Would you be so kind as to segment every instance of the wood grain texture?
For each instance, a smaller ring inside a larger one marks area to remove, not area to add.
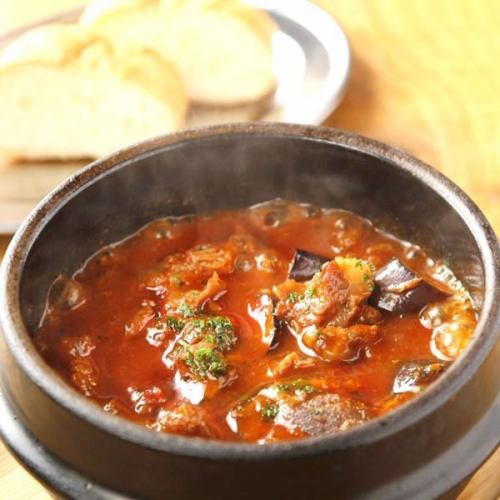
[[[496,231],[500,233],[500,67],[498,63],[500,56],[500,1],[494,0],[318,0],[332,11],[347,32],[353,51],[352,80],[342,105],[327,121],[328,125],[352,130],[403,148],[439,169],[467,192],[486,214]]]
[[[500,233],[500,67],[498,63],[500,55],[500,0],[315,0],[335,15],[346,31],[353,49],[353,66],[351,82],[342,105],[327,121],[328,125],[352,130],[405,149],[438,168],[465,190],[486,214],[496,231]],[[49,499],[42,487],[23,470],[0,444],[0,497],[13,500]],[[460,496],[460,500],[494,500],[500,498],[500,450],[497,451],[476,474]],[[0,256],[9,240],[0,237]]]

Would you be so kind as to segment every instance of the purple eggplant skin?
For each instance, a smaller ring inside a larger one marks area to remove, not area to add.
[[[399,369],[395,377],[392,390],[394,394],[399,394],[409,392],[418,392],[436,379],[444,372],[448,364],[444,362],[433,360],[416,360],[401,364]]]
[[[452,291],[447,288],[443,284],[431,281],[416,274],[405,266],[398,259],[394,259],[377,271],[374,277],[375,288],[369,299],[369,303],[374,306],[390,312],[401,313],[405,313],[418,310],[429,303],[446,297],[452,295]]]
[[[322,265],[331,259],[308,252],[300,249],[296,249],[293,261],[289,273],[289,278],[300,282],[309,280],[321,269]]]
[[[273,319],[273,324],[272,339],[269,347],[269,351],[271,351],[278,347],[282,333],[283,325],[280,319],[277,318],[273,310],[272,321]]]

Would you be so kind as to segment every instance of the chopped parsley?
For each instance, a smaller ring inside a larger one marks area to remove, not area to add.
[[[204,319],[198,318],[191,320],[189,324],[192,325],[192,330],[196,333],[198,337],[204,335],[203,346],[196,348],[196,346],[185,346],[185,363],[191,370],[196,377],[203,379],[209,378],[216,379],[224,375],[227,369],[227,365],[222,353],[231,349],[236,341],[236,337],[233,325],[229,319],[221,316],[215,316]]]
[[[357,259],[355,265],[356,268],[358,268],[362,269],[363,267],[363,261],[361,259]]]
[[[236,342],[236,338],[233,325],[229,319],[221,316],[215,316],[206,320],[206,324],[210,331],[210,335],[218,349],[225,352],[231,349]]]
[[[216,379],[222,376],[226,373],[227,366],[222,354],[215,349],[204,347],[197,348],[199,349],[186,348],[186,353],[185,362],[198,377],[205,380],[208,377]]]
[[[371,277],[368,273],[364,273],[363,277],[363,281],[366,283],[369,283],[369,290],[372,291],[374,290],[374,285],[373,281],[370,280],[372,279]]]
[[[185,303],[184,303],[179,306],[178,311],[181,314],[185,317],[191,317],[195,315],[195,309],[187,304]]]
[[[179,332],[183,329],[185,325],[183,321],[177,318],[171,317],[167,317],[166,319],[167,327],[177,332]]]
[[[198,338],[204,335],[205,341],[211,344],[214,344],[217,349],[224,352],[228,351],[233,347],[237,340],[233,325],[229,319],[221,316],[216,316],[205,319],[197,318],[192,320],[187,324],[191,327],[190,329],[192,338]]]
[[[260,410],[259,408],[259,413],[262,418],[267,421],[270,421],[275,419],[279,412],[279,405],[275,403],[271,403],[267,401],[261,406]]]
[[[205,326],[205,321],[202,319],[195,319],[191,321],[192,326],[200,330],[204,330]]]
[[[301,379],[296,380],[291,382],[285,382],[277,384],[280,391],[289,393],[296,392],[303,392],[307,394],[312,394],[317,390],[314,386]]]
[[[289,293],[286,299],[286,302],[290,304],[295,303],[299,301],[301,297],[299,293],[293,291]]]
[[[230,350],[237,341],[234,326],[228,318],[221,316],[206,316],[186,319],[179,319],[171,317],[166,318],[168,326],[178,332],[182,330],[182,337],[173,357],[182,359],[194,378],[200,380],[217,379],[227,373],[227,364],[223,353]],[[182,309],[184,316],[194,313],[191,309]]]

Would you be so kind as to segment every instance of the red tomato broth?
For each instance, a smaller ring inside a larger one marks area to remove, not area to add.
[[[237,343],[224,355],[228,366],[236,368],[237,378],[215,392],[210,389],[212,381],[206,383],[206,397],[195,406],[203,409],[202,423],[184,428],[182,424],[166,431],[232,441],[244,440],[267,442],[308,437],[300,428],[291,430],[254,416],[242,422],[247,430],[241,435],[230,428],[226,417],[240,403],[275,382],[299,379],[319,381],[323,391],[342,395],[364,403],[374,417],[417,395],[413,392],[393,396],[392,387],[397,368],[404,361],[437,359],[430,347],[432,331],[421,324],[418,311],[404,314],[382,312],[381,339],[364,350],[355,362],[329,362],[316,359],[313,367],[295,368],[283,375],[270,376],[269,371],[288,353],[295,352],[304,357],[294,336],[286,326],[278,333],[279,343],[271,352],[262,341],[262,330],[250,309],[256,310],[260,294],[285,281],[296,247],[331,258],[340,255],[368,259],[377,269],[395,257],[416,272],[430,273],[436,264],[420,249],[377,230],[369,221],[342,210],[322,210],[308,206],[276,201],[249,209],[226,211],[200,216],[155,221],[125,240],[105,248],[89,259],[72,279],[82,287],[84,300],[78,307],[66,309],[53,306],[50,301],[35,338],[36,344],[49,364],[69,383],[105,409],[153,428],[162,409],[169,411],[185,399],[174,380],[175,370],[166,367],[164,353],[172,337],[154,346],[148,339],[148,330],[155,320],[136,318],[139,332],[132,336],[125,334],[135,312],[150,307],[151,314],[164,315],[165,294],[157,288],[144,286],[144,282],[156,273],[162,274],[162,264],[168,256],[186,251],[198,245],[219,244],[234,235],[251,235],[259,246],[254,253],[241,259],[239,270],[235,263],[231,272],[222,275],[227,292],[208,303],[212,313],[229,318],[236,331]],[[257,269],[256,255],[271,254],[272,272]],[[206,280],[185,287],[200,290]],[[149,391],[144,404],[137,392]],[[79,379],[74,370],[85,373]]]

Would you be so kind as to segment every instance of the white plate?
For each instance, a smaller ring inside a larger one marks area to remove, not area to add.
[[[315,5],[305,0],[251,0],[251,4],[268,11],[278,23],[280,30],[273,41],[273,64],[279,84],[274,103],[275,108],[270,118],[281,121],[320,125],[337,106],[343,96],[350,72],[350,55],[349,44],[343,31],[331,15]]]
[[[274,18],[279,28],[273,39],[273,69],[278,81],[277,91],[268,107],[263,109],[263,103],[231,110],[194,109],[189,117],[188,126],[196,126],[224,122],[257,120],[293,122],[297,123],[319,125],[328,117],[341,101],[350,71],[350,50],[345,34],[335,20],[324,10],[305,0],[246,0],[246,3],[266,11]]]
[[[192,107],[186,126],[193,127],[212,124],[258,120],[291,122],[307,124],[321,124],[331,113],[339,103],[343,95],[350,71],[350,52],[348,42],[341,28],[327,12],[305,0],[246,0],[248,4],[265,10],[274,18],[279,28],[273,39],[273,66],[278,82],[277,90],[274,96],[266,102],[261,102],[228,109],[209,107]],[[0,157],[0,233],[13,233],[31,209],[52,189],[69,175],[84,164],[75,162],[41,163],[30,163],[11,166],[3,165]],[[81,12],[80,8],[22,28],[0,37],[0,48],[33,27],[55,22],[71,23],[77,20]]]

